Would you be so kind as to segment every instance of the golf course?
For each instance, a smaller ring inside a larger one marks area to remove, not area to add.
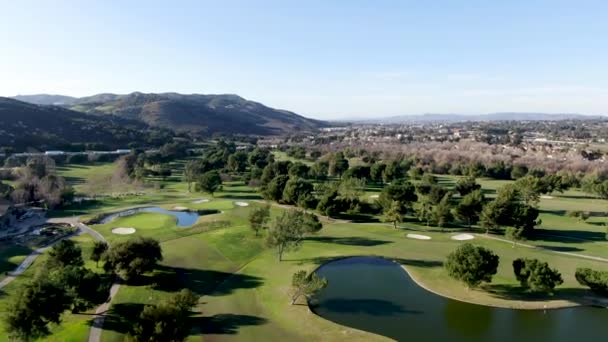
[[[352,256],[375,256],[400,264],[414,282],[426,292],[463,302],[499,308],[543,310],[587,305],[600,300],[576,281],[574,274],[579,267],[608,271],[608,243],[605,239],[606,210],[608,202],[574,189],[540,198],[541,223],[534,239],[513,243],[501,235],[485,234],[483,230],[455,227],[445,228],[429,227],[410,217],[399,223],[397,229],[377,216],[365,222],[319,217],[324,226],[317,234],[307,235],[298,249],[287,251],[279,262],[275,249],[267,247],[263,234],[257,237],[248,222],[249,212],[266,204],[256,189],[237,181],[224,181],[222,189],[212,195],[188,191],[177,165],[172,177],[162,181],[162,187],[133,195],[103,197],[54,212],[55,217],[77,217],[103,236],[110,245],[139,236],[160,241],[163,258],[156,269],[135,282],[123,283],[111,302],[102,327],[101,341],[125,341],[133,320],[146,305],[154,305],[185,287],[201,297],[192,314],[190,341],[257,340],[385,340],[381,332],[368,332],[336,323],[315,314],[303,299],[292,306],[289,299],[291,275],[300,270],[313,271],[333,261]],[[464,243],[469,243],[491,249],[501,260],[492,282],[473,289],[449,276],[443,265],[448,254]],[[524,290],[514,277],[511,265],[516,258],[541,259],[560,271],[564,282],[555,288],[553,295],[532,294]],[[95,309],[79,314],[65,313],[60,325],[52,325],[47,341],[87,341]],[[110,163],[84,167],[75,165],[62,167],[59,171],[78,188],[84,187],[89,178],[112,171]],[[22,275],[4,289],[0,302],[0,310],[6,310],[11,295],[44,264],[44,254]],[[199,216],[192,225],[180,226],[176,217],[169,213],[177,208],[182,211],[210,211],[214,213]],[[3,269],[18,264],[27,253],[18,248],[2,250]],[[139,211],[123,216],[117,216],[102,224],[96,224],[92,219],[134,209],[148,207],[161,208],[161,212]],[[479,182],[488,199],[493,197],[498,188],[508,182],[480,178]],[[84,233],[74,238],[87,260],[94,240]],[[271,219],[278,217],[291,207],[269,202]],[[592,212],[591,218],[584,222],[565,214],[578,209]],[[458,181],[458,176],[437,176],[440,184],[450,189]],[[381,188],[371,187],[362,194],[362,201],[373,201]],[[99,272],[103,272],[93,261],[87,261],[86,267]],[[349,313],[354,316],[360,308]]]

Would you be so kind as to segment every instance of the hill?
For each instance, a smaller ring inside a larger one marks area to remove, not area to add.
[[[99,116],[111,115],[126,119],[139,121],[151,126],[168,128],[176,131],[211,134],[216,133],[264,135],[278,135],[295,131],[312,131],[327,124],[321,121],[309,119],[289,111],[271,108],[257,102],[247,100],[237,95],[205,95],[197,94],[187,95],[175,93],[147,94],[136,92],[127,95],[107,94],[100,94],[84,98],[56,97],[52,95],[43,95],[21,96],[17,98],[33,103],[40,104],[47,104],[63,101],[63,106],[72,110]]]
[[[372,123],[396,124],[405,123],[456,122],[479,121],[545,121],[568,120],[580,120],[597,119],[602,116],[597,116],[569,113],[560,113],[556,114],[544,113],[508,112],[501,112],[499,113],[494,113],[475,115],[453,114],[433,114],[411,115],[404,115],[389,117],[374,119],[362,120],[363,122]]]
[[[0,147],[9,147],[17,151],[23,151],[31,148],[41,150],[64,149],[68,150],[79,144],[88,144],[103,145],[108,148],[123,148],[132,142],[142,145],[151,142],[152,133],[156,136],[168,135],[169,133],[160,134],[151,130],[146,124],[136,121],[110,116],[99,117],[78,112],[57,106],[42,106],[19,101],[12,99],[0,97]]]
[[[33,95],[19,95],[11,98],[16,100],[30,103],[40,105],[69,105],[73,103],[77,98],[61,95],[37,94]]]

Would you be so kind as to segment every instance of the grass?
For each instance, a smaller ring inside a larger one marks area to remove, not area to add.
[[[0,242],[0,280],[4,277],[5,273],[14,270],[32,251],[27,247],[6,242]]]
[[[92,318],[91,313],[95,310],[93,309],[81,314],[73,314],[66,312],[62,317],[62,324],[51,326],[51,335],[41,341],[83,341],[87,339],[89,330],[89,322]],[[31,266],[11,283],[3,289],[3,295],[0,299],[0,313],[3,315],[11,304],[11,296],[21,287],[31,280],[40,268],[44,267],[44,262],[47,257],[46,253],[37,258]],[[102,271],[97,268],[94,262],[88,260],[93,247],[94,242],[93,238],[88,235],[81,235],[72,238],[82,249],[86,267],[99,272]],[[8,341],[8,336],[5,334],[0,334],[0,342]],[[0,320],[0,332],[5,329],[3,320]]]
[[[120,218],[108,224],[94,227],[111,241],[120,241],[130,237],[111,234],[113,227],[135,227],[138,235],[160,239],[164,257],[161,266],[138,283],[123,285],[113,303],[102,337],[102,341],[123,341],[138,312],[146,305],[157,303],[182,287],[186,287],[203,296],[192,320],[194,327],[189,340],[221,341],[226,340],[348,340],[362,341],[385,340],[378,336],[337,325],[310,313],[306,306],[289,304],[288,293],[292,273],[301,269],[312,270],[333,258],[356,255],[374,255],[392,258],[403,264],[414,278],[423,286],[442,295],[480,304],[520,308],[538,308],[575,304],[590,294],[575,281],[574,272],[578,266],[608,271],[608,264],[550,252],[549,248],[560,251],[608,257],[608,242],[603,240],[604,228],[601,224],[608,221],[603,211],[608,207],[608,201],[596,199],[576,191],[570,191],[540,200],[542,225],[538,228],[545,236],[524,242],[548,249],[513,248],[511,244],[478,236],[472,243],[489,248],[500,256],[500,267],[492,283],[476,290],[469,290],[448,276],[442,266],[444,258],[461,243],[450,238],[451,233],[436,232],[416,222],[407,222],[402,226],[426,231],[422,233],[433,237],[428,241],[407,239],[405,229],[395,230],[383,224],[327,222],[319,234],[304,241],[302,248],[286,254],[283,262],[278,262],[275,252],[267,249],[263,237],[255,237],[247,222],[247,216],[260,198],[255,190],[237,182],[229,182],[213,198],[206,194],[189,193],[177,170],[169,180],[161,181],[163,188],[148,189],[146,195],[104,198],[94,205],[66,209],[61,214],[93,214],[140,206],[158,205],[169,209],[175,206],[183,206],[193,209],[217,209],[224,213],[201,217],[193,227],[175,227],[175,219],[169,215],[146,213]],[[537,258],[547,262],[562,273],[564,282],[552,297],[532,296],[522,291],[514,278],[511,263],[517,257]],[[54,328],[53,340],[86,340],[87,321],[69,314],[60,328]],[[594,212],[594,216],[585,223],[563,215],[576,208]],[[509,181],[480,179],[481,183],[488,197]],[[71,171],[73,179],[92,175],[96,167]],[[453,188],[458,176],[439,176],[439,182]],[[369,200],[369,196],[379,192],[379,187],[368,187],[364,196]],[[234,201],[248,201],[250,207],[236,207]],[[211,202],[196,204],[192,202],[208,197]],[[272,207],[272,216],[278,215],[282,209]],[[274,154],[277,159],[285,158],[280,154]],[[33,272],[38,262],[28,272]]]

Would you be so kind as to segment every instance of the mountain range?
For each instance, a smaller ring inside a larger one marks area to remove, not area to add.
[[[367,119],[357,120],[357,122],[364,123],[396,124],[413,123],[430,123],[453,122],[496,121],[544,121],[567,120],[588,120],[592,119],[605,118],[605,116],[595,115],[596,116],[573,113],[545,113],[523,112],[500,112],[475,115],[455,114],[434,114],[430,113],[418,115],[403,115],[373,119]]]
[[[239,96],[230,94],[214,95],[166,93],[150,94],[135,92],[127,95],[109,94],[98,94],[93,96],[77,98],[68,96],[43,94],[33,95],[19,95],[13,99],[40,105],[53,105],[79,112],[105,118],[114,117],[142,122],[149,126],[167,128],[180,132],[212,134],[217,133],[229,134],[278,135],[296,131],[312,131],[324,126],[325,122],[309,119],[289,111],[271,108],[257,102],[247,100]]]

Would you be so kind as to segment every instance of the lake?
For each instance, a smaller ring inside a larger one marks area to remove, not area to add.
[[[101,224],[105,224],[110,222],[116,218],[121,217],[133,215],[140,212],[149,212],[165,214],[174,216],[177,222],[176,225],[182,227],[191,226],[197,222],[199,215],[197,212],[189,211],[183,211],[169,210],[158,207],[147,207],[143,208],[137,208],[124,211],[117,213],[112,214],[105,217],[98,222]]]
[[[317,270],[317,274],[328,279],[329,285],[311,300],[311,309],[318,315],[336,323],[385,336],[400,341],[546,341],[599,341],[607,339],[605,328],[608,323],[608,309],[602,308],[583,307],[549,310],[519,310],[496,308],[471,304],[445,298],[427,291],[417,285],[402,268],[399,264],[386,259],[374,257],[352,257],[327,263]]]

